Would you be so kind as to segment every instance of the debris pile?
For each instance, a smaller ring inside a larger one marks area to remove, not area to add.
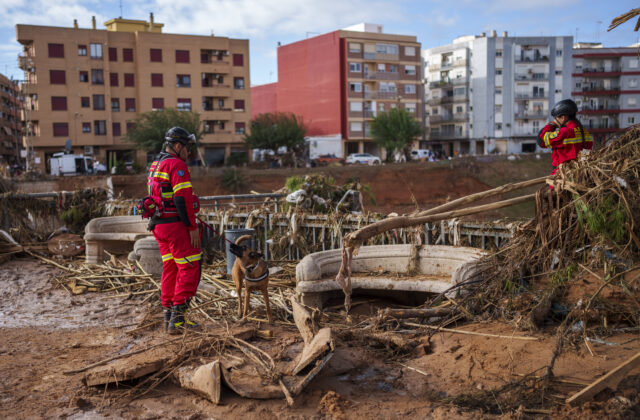
[[[311,174],[303,177],[295,176],[288,178],[285,187],[278,192],[288,193],[286,200],[285,211],[289,208],[310,213],[325,213],[340,212],[363,211],[364,205],[363,193],[370,201],[375,203],[369,186],[361,183],[358,178],[350,178],[341,186],[335,185],[334,178],[318,174]]]

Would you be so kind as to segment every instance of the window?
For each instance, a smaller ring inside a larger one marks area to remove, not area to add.
[[[55,44],[49,43],[48,46],[48,54],[49,58],[64,58],[64,45],[62,44]]]
[[[131,87],[135,86],[134,75],[133,73],[124,73],[124,86],[127,87]]]
[[[628,105],[636,105],[637,101],[636,98],[630,97],[632,98],[628,98]]]
[[[349,43],[349,53],[361,53],[361,44],[359,43]]]
[[[189,98],[178,98],[177,109],[177,110],[182,111],[191,111],[192,107],[191,106],[191,99]]]
[[[93,59],[102,59],[103,55],[102,54],[102,45],[100,44],[90,44],[90,57]]]
[[[627,120],[628,124],[635,124],[635,117],[628,117]]]
[[[362,70],[362,68],[361,63],[356,63],[350,62],[349,65],[349,71],[352,72],[361,72]]]
[[[87,56],[87,46],[85,45],[78,45],[78,56]]]
[[[629,63],[629,68],[638,68],[639,59],[630,59],[628,63]]]
[[[136,110],[135,98],[125,98],[125,111],[128,112],[135,112]]]
[[[241,54],[233,54],[233,66],[243,66],[243,55]]]
[[[496,57],[502,57],[503,55],[503,51],[501,50],[496,50],[496,54],[495,52]]]
[[[576,82],[575,86],[577,87],[575,88],[581,88],[581,82]]]
[[[502,75],[502,69],[496,69],[496,73],[494,74],[498,75]]]
[[[126,62],[133,62],[133,49],[128,48],[124,48],[123,51],[123,61]]]
[[[454,88],[453,91],[453,95],[456,96],[462,96],[466,95],[466,89],[465,87],[461,87],[459,88]]]
[[[118,73],[112,73],[114,72],[110,73],[110,86],[115,86],[113,87],[119,86]]]
[[[135,130],[136,124],[134,122],[128,122],[127,121],[126,126],[127,133],[130,133],[134,128]]]
[[[502,93],[502,89],[500,88],[496,88],[495,90],[495,94],[501,95]]]
[[[163,74],[159,73],[152,73],[151,76],[151,86],[154,87],[162,87],[163,85]]]
[[[350,82],[350,91],[353,92],[362,92],[362,83],[358,82]]]
[[[52,95],[51,100],[52,111],[62,111],[67,110],[67,98],[64,96],[61,97],[53,96]]]
[[[83,122],[82,125],[82,133],[91,133],[91,123],[89,122]]]
[[[637,87],[638,84],[638,80],[635,78],[631,78],[633,79],[629,79],[629,87]]]
[[[376,44],[376,53],[381,54],[386,54],[397,55],[398,53],[398,46],[393,44]],[[415,54],[415,48],[414,50],[414,56]],[[405,52],[406,54],[406,50],[405,48]]]
[[[558,57],[562,56],[562,49],[557,49],[556,52],[556,56]]]
[[[377,66],[377,72],[385,72],[386,70],[386,65],[383,63],[379,63]]]
[[[113,47],[108,48],[109,60],[111,62],[113,62],[117,61],[117,48]]]
[[[404,46],[405,55],[408,56],[415,56],[415,47]]]
[[[379,103],[378,104],[378,111],[383,112],[385,111],[385,104],[381,102]]]
[[[238,100],[234,100],[234,110],[239,111],[244,111],[245,109],[245,101],[240,99],[236,99]]]
[[[456,106],[456,113],[462,113],[463,111],[463,107],[461,106]]]
[[[64,122],[61,122],[57,123],[53,123],[53,136],[58,137],[65,137],[69,135],[68,123]]]
[[[88,71],[79,71],[79,81],[82,82],[88,82],[89,80],[89,78]]]
[[[114,112],[119,112],[120,110],[119,102],[119,98],[112,98],[111,101],[111,111]]]
[[[562,70],[555,70],[555,74],[557,75],[561,75],[562,74]]]
[[[176,77],[176,86],[179,87],[191,87],[191,84],[190,75],[182,75],[178,74]]]
[[[103,71],[102,69],[92,69],[91,72],[91,76],[92,84],[96,85],[100,85],[104,84]]]
[[[236,122],[235,125],[235,134],[243,134],[245,133],[246,123],[244,122]]]
[[[90,97],[81,97],[81,107],[84,108],[89,108],[90,106]]]
[[[162,62],[162,49],[156,49],[152,48],[151,50],[150,48],[150,61],[153,62]]]
[[[405,75],[416,75],[416,66],[414,65],[405,65]]]
[[[398,72],[398,68],[397,65],[393,64],[390,64],[389,67],[389,72],[392,73],[396,73]]]
[[[407,84],[403,87],[405,87],[405,94],[415,94],[416,92],[416,85],[412,84]]]
[[[176,63],[188,63],[190,62],[190,58],[189,51],[187,50],[176,50],[175,54],[176,58]]]
[[[406,103],[405,106],[405,110],[410,113],[415,113],[416,111],[416,104],[414,103]]]
[[[244,89],[244,78],[242,77],[234,77],[234,89]]]
[[[362,132],[362,122],[351,122],[350,125],[350,130],[353,132]]]
[[[380,82],[379,87],[380,92],[388,92],[395,93],[396,91],[396,84],[393,82]]]
[[[363,108],[363,106],[362,102],[350,102],[350,111],[357,112],[362,112]]]
[[[152,98],[152,109],[155,110],[164,110],[164,98]]]
[[[502,123],[495,123],[495,129],[498,130],[502,130]]]
[[[63,70],[50,70],[50,84],[66,84],[66,80],[65,71]]]
[[[105,100],[104,95],[100,94],[95,94],[97,95],[93,95],[93,109],[96,110],[104,110],[105,108]]]
[[[502,105],[500,104],[496,104],[498,105],[495,105],[494,109],[496,113],[498,113],[502,112]]]
[[[112,132],[114,137],[121,136],[121,124],[118,122],[113,122],[112,125]]]
[[[95,120],[94,123],[94,134],[97,135],[106,135],[106,121],[104,120]]]

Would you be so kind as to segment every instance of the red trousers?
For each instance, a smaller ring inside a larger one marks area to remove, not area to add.
[[[195,295],[201,277],[201,250],[191,246],[189,232],[182,222],[175,222],[166,224],[159,224],[154,227],[153,234],[158,243],[163,263],[163,267],[161,279],[161,302],[164,307],[183,304]]]

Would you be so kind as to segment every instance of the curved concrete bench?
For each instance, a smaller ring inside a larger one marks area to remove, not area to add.
[[[381,246],[362,246],[352,261],[352,290],[386,290],[412,292],[442,293],[451,287],[476,275],[476,260],[487,253],[482,249],[436,245],[423,245],[418,253],[417,274],[411,277],[397,278],[396,274],[407,273],[410,259],[412,245],[385,245]],[[296,267],[296,290],[305,305],[321,308],[329,292],[342,289],[335,280],[341,263],[342,251],[338,249],[314,253],[304,257]],[[361,275],[357,273],[374,273],[382,270],[390,272],[388,276]]]
[[[158,244],[153,236],[139,239],[135,242],[133,251],[129,253],[128,260],[131,261],[138,261],[143,269],[150,274],[159,276],[162,274],[163,264],[161,255]]]
[[[147,229],[148,221],[140,218],[140,216],[113,216],[92,219],[86,226],[84,238],[86,246],[86,263],[95,264],[102,262],[104,259],[104,250],[117,254],[125,254],[131,250],[136,240],[153,235]]]

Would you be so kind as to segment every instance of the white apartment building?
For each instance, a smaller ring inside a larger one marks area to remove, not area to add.
[[[512,153],[534,152],[538,150],[536,135],[550,117],[549,112],[555,102],[571,96],[572,37],[511,37],[505,32],[499,37],[494,30],[490,35],[466,36],[455,39],[452,44],[423,50],[426,140],[420,146],[442,151],[445,156],[460,154]]]
[[[588,128],[597,142],[601,142],[606,138],[624,130],[632,125],[640,123],[640,67],[637,47],[615,48],[603,48],[601,44],[593,43],[581,43],[575,45],[573,51],[573,80],[572,97],[579,106],[579,118],[584,126]]]

